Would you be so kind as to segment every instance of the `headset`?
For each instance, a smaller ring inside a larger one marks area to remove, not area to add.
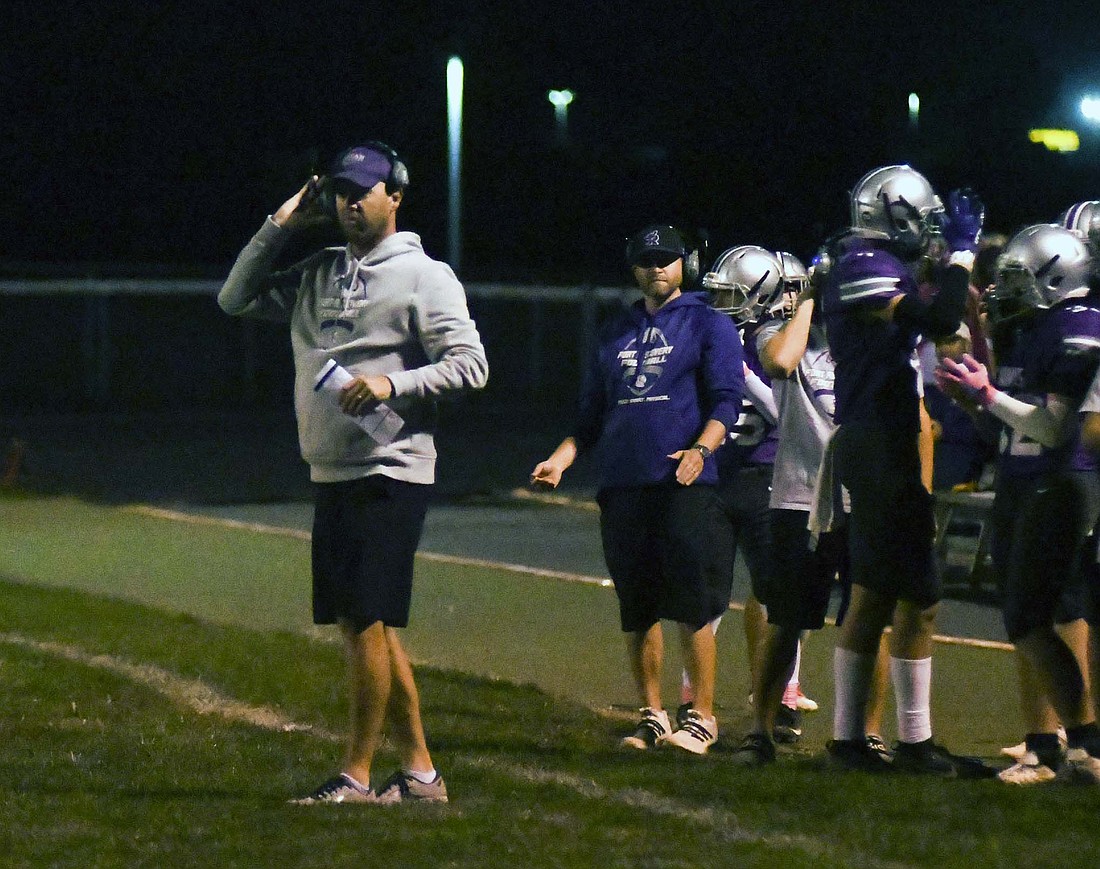
[[[367,148],[387,157],[390,163],[390,171],[385,180],[385,190],[388,196],[398,192],[404,192],[409,183],[409,173],[406,165],[393,148],[381,141],[373,140],[342,150],[330,163],[330,173],[339,166],[346,154],[357,148]],[[337,217],[335,192],[327,174],[320,182],[319,201],[324,214],[333,219]]]

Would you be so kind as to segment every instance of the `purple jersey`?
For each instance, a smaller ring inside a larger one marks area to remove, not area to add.
[[[916,434],[919,429],[918,396],[918,373],[915,360],[915,350],[919,336],[915,329],[870,316],[872,312],[883,309],[895,296],[918,293],[918,287],[908,267],[891,253],[864,239],[845,240],[845,249],[827,276],[821,297],[828,342],[836,364],[836,423],[871,422],[886,428],[904,428]]]
[[[721,477],[733,473],[745,465],[770,465],[774,463],[778,447],[778,430],[760,411],[752,402],[746,392],[742,400],[739,416],[734,426],[729,430],[725,441],[718,453],[718,466]],[[751,323],[741,331],[746,364],[751,371],[759,377],[770,387],[770,379],[765,372],[757,351],[755,336],[761,326]]]
[[[1036,313],[1035,319],[1020,331],[1013,345],[997,369],[996,386],[1016,399],[1043,406],[1049,394],[1062,395],[1069,403],[1073,424],[1080,424],[1075,411],[1083,401],[1100,364],[1100,305],[1093,299],[1079,299]],[[1063,446],[1048,448],[1010,428],[1006,427],[1001,438],[1000,473],[1015,477],[1034,476],[1058,470],[1093,470],[1100,466],[1095,456],[1083,448],[1077,433]]]

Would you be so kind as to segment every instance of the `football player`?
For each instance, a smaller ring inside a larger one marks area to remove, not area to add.
[[[942,589],[933,554],[934,522],[931,496],[923,481],[918,437],[921,427],[919,372],[914,350],[921,335],[934,339],[957,331],[966,304],[970,274],[984,219],[984,207],[972,191],[953,191],[945,207],[925,177],[907,165],[890,165],[868,172],[850,192],[851,229],[833,243],[832,266],[822,288],[821,303],[836,369],[835,381],[837,430],[827,451],[818,508],[831,502],[830,471],[850,494],[849,542],[852,584],[850,609],[841,628],[834,659],[835,691],[834,738],[827,744],[828,756],[838,767],[882,771],[893,769],[951,777],[961,774],[985,775],[985,767],[951,754],[933,741],[930,707],[932,633]],[[867,745],[865,716],[880,638],[891,623],[890,667],[897,709],[898,738],[892,763]],[[917,275],[935,238],[947,259],[935,270],[937,290],[927,302],[918,293]]]
[[[750,664],[750,695],[755,678],[756,652],[766,618],[759,601],[769,578],[772,552],[768,516],[768,501],[777,442],[777,410],[770,382],[757,356],[754,338],[783,287],[782,265],[777,255],[757,245],[742,245],[729,248],[720,255],[702,282],[710,297],[712,307],[734,319],[745,347],[746,389],[739,418],[718,453],[719,489],[730,522],[735,547],[740,549],[750,572],[751,588],[745,603],[744,624],[748,659]],[[798,708],[792,704],[783,713],[775,735],[784,742],[796,742],[801,736]]]
[[[1020,762],[999,774],[1002,780],[1014,784],[1035,784],[1061,778],[1100,784],[1100,737],[1089,697],[1087,660],[1088,600],[1086,539],[1100,515],[1100,481],[1097,458],[1081,448],[1077,413],[1100,363],[1100,308],[1094,258],[1084,240],[1070,229],[1043,223],[1020,231],[1002,251],[988,306],[1001,351],[994,385],[985,366],[970,356],[943,361],[936,377],[948,388],[961,392],[1004,426],[992,520],[994,568],[1004,589],[1004,622],[1022,660],[1022,703],[1029,730]],[[1068,749],[1063,760],[1056,730],[1059,719],[1065,727]],[[1037,698],[1026,690],[1032,678],[1040,690]]]

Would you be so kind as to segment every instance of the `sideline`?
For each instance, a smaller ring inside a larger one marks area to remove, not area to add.
[[[202,525],[243,530],[255,533],[286,537],[306,541],[312,540],[310,532],[296,529],[197,514],[146,505],[129,505],[119,509],[140,515],[189,524]],[[436,563],[496,569],[516,574],[610,588],[613,584],[608,578],[533,567],[530,566],[421,550],[417,552],[417,558]],[[999,641],[935,634],[932,639],[937,643],[971,648],[1013,652],[1013,644]],[[739,611],[744,610],[744,605],[738,602],[730,602],[729,609]],[[826,623],[835,625],[835,620],[828,618]]]
[[[342,736],[326,729],[296,722],[269,706],[252,706],[235,699],[201,680],[183,677],[152,664],[131,662],[113,655],[91,653],[77,646],[33,639],[16,633],[0,632],[0,642],[108,672],[151,689],[167,699],[199,715],[215,715],[233,723],[242,723],[273,732],[302,732],[334,744],[343,744]],[[608,791],[592,780],[564,773],[478,756],[451,755],[451,761],[460,765],[530,783],[556,786],[573,792],[582,798],[603,802],[612,801],[656,815],[671,817],[722,831],[724,837],[735,842],[778,848],[798,849],[813,857],[837,856],[829,841],[801,834],[767,834],[745,829],[735,814],[707,807],[697,807],[635,788]],[[881,867],[905,865],[878,861],[866,855],[850,854],[860,865]]]

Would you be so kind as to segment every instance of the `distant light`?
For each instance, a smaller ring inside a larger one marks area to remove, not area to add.
[[[1080,105],[1080,112],[1085,119],[1093,123],[1100,123],[1100,97],[1094,96],[1086,96],[1082,98]]]
[[[457,56],[451,56],[447,61],[446,74],[448,128],[448,174],[449,180],[448,203],[448,261],[455,272],[460,272],[462,243],[461,232],[462,188],[461,155],[464,75],[463,61]]]
[[[915,92],[908,94],[908,110],[911,115],[915,115],[919,114],[920,108],[920,98]]]
[[[461,58],[452,55],[447,62],[446,75],[449,111],[455,116],[461,116],[464,76],[464,67]]]
[[[557,143],[561,147],[566,147],[569,141],[568,126],[568,107],[574,99],[575,95],[573,91],[568,89],[549,90],[547,96],[554,108]]]
[[[1074,152],[1078,150],[1080,145],[1078,133],[1074,130],[1060,129],[1034,129],[1029,131],[1028,137],[1031,142],[1044,145],[1049,151],[1064,152]]]
[[[574,100],[575,93],[567,88],[562,90],[552,90],[548,91],[548,99],[556,109],[566,107]]]

